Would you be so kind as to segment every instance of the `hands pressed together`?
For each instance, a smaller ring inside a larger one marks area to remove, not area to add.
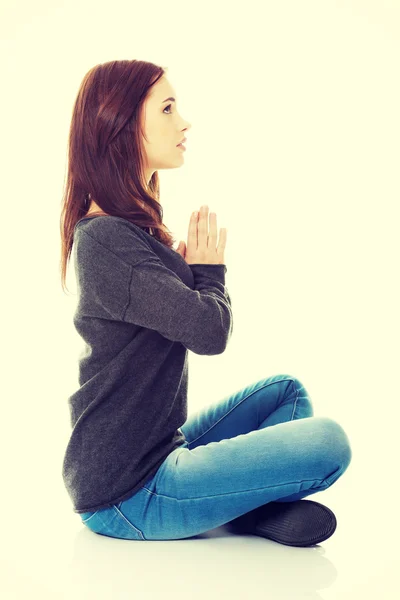
[[[227,234],[227,228],[220,229],[218,244],[217,243],[217,220],[216,213],[210,212],[210,225],[208,228],[208,219],[209,207],[206,205],[202,205],[199,213],[192,213],[189,225],[187,243],[180,241],[176,250],[185,260],[189,264],[201,263],[206,264],[224,264],[224,252],[226,244]]]

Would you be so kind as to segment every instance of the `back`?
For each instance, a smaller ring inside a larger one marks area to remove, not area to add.
[[[78,300],[73,322],[85,345],[79,360],[79,388],[69,399],[72,431],[63,462],[63,480],[77,513],[108,507],[133,495],[153,476],[168,455],[185,441],[181,428],[187,417],[188,349],[205,356],[224,352],[233,329],[231,302],[225,283],[226,265],[188,265],[179,253],[165,246],[139,227],[122,218],[109,216],[82,218],[75,227],[73,252],[77,284]]]

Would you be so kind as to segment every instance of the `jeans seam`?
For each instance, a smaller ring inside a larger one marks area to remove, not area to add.
[[[296,392],[295,400],[293,406],[293,410],[291,418],[292,421],[294,419],[295,409],[296,411],[297,402],[299,394],[299,389],[295,384],[293,379],[291,380]]]
[[[321,484],[323,484],[327,481],[327,477],[320,480],[316,479],[306,479],[299,481],[291,481],[275,485],[274,484],[257,488],[238,490],[234,492],[218,493],[211,495],[199,496],[183,498],[178,498],[173,496],[169,496],[165,494],[160,494],[152,491],[147,488],[142,488],[150,494],[157,497],[162,498],[167,498],[174,501],[179,502],[190,501],[190,502],[207,499],[225,496],[231,496],[251,492],[255,492],[272,488],[278,488],[289,485],[298,484],[308,483],[317,481]]]
[[[91,516],[84,520],[82,520],[82,523],[86,523],[85,524],[93,518],[99,511],[99,509],[95,511]]]

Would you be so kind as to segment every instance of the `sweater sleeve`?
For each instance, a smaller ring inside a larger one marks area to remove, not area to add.
[[[131,267],[129,286],[129,302],[123,317],[124,321],[155,330],[169,340],[182,343],[187,349],[201,355],[221,354],[225,349],[233,329],[233,319],[229,296],[225,287],[225,274],[227,269],[225,264],[190,264],[194,278],[194,289],[188,288],[174,272],[169,269],[154,255]]]
[[[125,322],[156,331],[169,340],[179,342],[194,353],[202,355],[211,355],[223,353],[233,330],[233,318],[230,298],[225,283],[225,275],[227,268],[225,264],[188,264],[193,273],[194,289],[185,284],[175,272],[167,267],[140,234],[130,230],[122,220],[114,222],[106,217],[97,217],[85,231],[77,233],[76,262],[79,297],[78,315]]]

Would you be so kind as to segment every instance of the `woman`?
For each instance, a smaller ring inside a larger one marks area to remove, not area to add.
[[[298,378],[285,374],[266,377],[187,417],[188,350],[204,356],[223,353],[233,332],[232,303],[225,282],[227,268],[224,259],[227,229],[221,229],[217,240],[217,219],[206,204],[190,218],[187,242],[173,249],[174,240],[164,222],[159,196],[158,170],[182,166],[185,152],[180,145],[191,125],[179,115],[175,93],[162,68],[151,63],[134,61],[113,61],[95,66],[84,78],[75,103],[70,132],[68,177],[61,221],[62,253],[62,281],[65,285],[66,265],[73,248],[79,299],[73,321],[86,346],[79,360],[79,389],[69,398],[72,432],[64,457],[62,474],[75,511],[89,529],[101,535],[136,540],[160,540],[189,538],[226,523],[237,533],[251,533],[291,546],[311,546],[328,538],[336,530],[336,517],[327,506],[302,498],[326,489],[339,479],[351,461],[351,449],[344,428],[328,417],[314,417],[311,399]]]

